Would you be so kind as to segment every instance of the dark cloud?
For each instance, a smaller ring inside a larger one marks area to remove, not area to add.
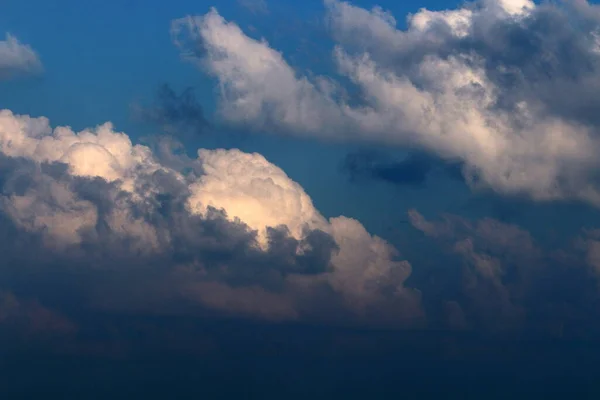
[[[537,242],[530,233],[515,225],[505,223],[489,218],[473,221],[449,214],[436,221],[428,221],[420,214],[412,209],[408,216],[413,226],[435,241],[445,259],[445,268],[455,268],[461,279],[460,286],[443,312],[450,326],[457,325],[471,329],[497,332],[508,331],[542,335],[592,337],[600,328],[599,322],[593,311],[600,303],[600,293],[598,289],[598,275],[587,267],[586,253],[580,251],[570,243],[563,243],[564,249],[552,248]]]
[[[149,311],[156,302],[147,298],[155,296],[165,303],[159,307],[184,310],[190,290],[203,290],[203,301],[212,289],[218,297],[228,292],[237,301],[250,287],[265,293],[262,301],[255,291],[248,294],[260,308],[278,308],[277,302],[292,296],[286,314],[277,318],[288,318],[300,312],[310,316],[314,309],[311,304],[302,305],[303,299],[290,294],[288,279],[297,276],[316,276],[331,272],[330,260],[337,247],[335,240],[325,232],[309,229],[300,240],[292,237],[285,226],[268,228],[268,247],[263,250],[257,243],[257,233],[241,222],[229,220],[224,211],[210,208],[205,216],[190,214],[185,204],[189,188],[173,176],[160,170],[140,180],[146,184],[135,189],[141,192],[153,190],[157,193],[143,204],[132,200],[136,193],[122,192],[115,183],[109,183],[102,179],[77,177],[68,173],[64,165],[56,163],[37,165],[27,160],[0,156],[0,168],[3,198],[0,207],[0,235],[4,266],[0,272],[3,282],[26,296],[33,296],[73,311],[72,299],[79,298],[78,307],[90,307],[94,304],[109,305],[112,309],[126,309],[133,306]],[[36,202],[60,212],[65,205],[57,201],[53,189],[56,185],[68,187],[75,196],[74,203],[87,202],[92,204],[98,215],[96,226],[79,231],[82,243],[59,247],[45,239],[44,231],[31,231],[15,224],[11,217],[9,197],[35,194]],[[113,230],[109,219],[124,210],[131,213],[128,218],[141,222],[158,233],[156,244],[158,251],[145,248],[127,233]],[[223,312],[237,314],[240,310],[227,303],[218,303]],[[192,313],[200,312],[202,305],[198,304]],[[250,309],[242,312],[252,314],[256,310]],[[201,289],[189,289],[195,285]],[[335,297],[332,291],[328,296]]]
[[[0,291],[0,331],[12,330],[20,335],[33,336],[46,336],[61,335],[70,336],[77,332],[77,326],[72,322],[60,314],[45,307],[35,300],[24,300],[16,297],[12,292]]]
[[[158,127],[165,133],[178,136],[185,135],[197,135],[206,133],[210,128],[210,124],[206,118],[202,107],[198,102],[195,96],[193,88],[187,88],[178,95],[173,88],[167,84],[163,84],[156,92],[156,96],[152,105],[147,107],[139,105],[134,106],[133,111],[135,118]]]
[[[394,160],[391,156],[375,151],[361,151],[348,154],[342,164],[342,171],[346,173],[352,181],[371,180],[378,180],[390,183],[396,185],[418,187],[425,185],[431,174],[436,171],[443,173],[445,176],[462,181],[464,181],[461,170],[461,166],[457,164],[445,163],[430,156],[422,153],[413,152],[403,159],[399,161]]]
[[[372,152],[358,152],[347,155],[342,167],[352,180],[363,179],[370,179],[381,180],[398,185],[419,186],[424,184],[430,171],[433,167],[430,159],[421,155],[412,154],[402,161],[394,162],[384,159],[382,155]]]

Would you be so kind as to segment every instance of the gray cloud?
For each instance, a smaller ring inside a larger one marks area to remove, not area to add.
[[[424,185],[432,172],[437,171],[442,173],[448,177],[462,181],[464,180],[461,173],[461,168],[459,164],[446,164],[441,162],[437,159],[425,154],[419,153],[411,153],[403,159],[399,161],[394,160],[389,156],[377,152],[369,151],[349,153],[342,164],[342,170],[349,176],[352,181],[371,180],[378,180],[390,183],[395,185],[419,187]]]
[[[43,69],[42,64],[37,54],[30,46],[23,44],[15,37],[9,34],[6,34],[5,40],[0,40],[0,80],[8,79],[24,75],[39,74]]]
[[[543,247],[529,233],[516,225],[508,224],[489,218],[472,221],[451,214],[435,221],[429,221],[416,211],[410,210],[409,218],[413,226],[435,241],[445,256],[445,268],[456,268],[460,278],[460,286],[454,295],[444,307],[442,313],[449,327],[497,332],[524,332],[544,335],[592,337],[600,328],[594,309],[600,304],[600,293],[597,287],[598,277],[586,266],[593,243],[585,241],[581,251],[568,242],[560,249]]]
[[[170,288],[166,284],[163,290],[182,291],[182,287],[176,287],[178,270],[184,267],[188,285],[195,279],[199,284],[213,282],[232,288],[251,286],[264,287],[276,293],[282,293],[287,275],[320,274],[330,271],[330,256],[338,248],[332,237],[324,232],[310,231],[301,239],[291,238],[286,227],[268,228],[268,249],[262,250],[257,244],[257,234],[242,222],[230,221],[222,210],[210,209],[204,217],[190,215],[185,206],[187,188],[173,177],[159,171],[145,178],[148,183],[139,187],[139,191],[160,188],[156,195],[148,198],[144,205],[133,200],[134,193],[123,192],[115,185],[100,179],[74,177],[68,173],[66,167],[60,164],[46,164],[38,167],[25,160],[8,159],[2,155],[2,164],[9,173],[3,175],[3,197],[5,204],[1,209],[3,213],[8,213],[6,200],[8,196],[35,193],[37,203],[56,208],[56,212],[65,205],[51,191],[56,184],[69,188],[74,197],[74,204],[90,203],[98,213],[96,223],[76,231],[81,241],[75,246],[71,245],[56,247],[56,241],[44,241],[44,231],[28,233],[6,219],[2,225],[5,240],[3,254],[23,271],[13,272],[27,274],[57,264],[62,265],[62,274],[68,275],[88,264],[106,273],[126,276],[132,274],[143,282],[146,273],[156,279],[159,275],[174,285]],[[131,213],[130,217],[159,234],[155,239],[162,249],[157,253],[143,249],[140,238],[132,237],[126,232],[113,230],[111,217],[125,209]],[[33,245],[36,249],[36,255],[30,258],[24,248]],[[78,282],[84,288],[93,282]]]
[[[157,126],[165,133],[172,135],[199,135],[205,133],[210,127],[210,123],[206,120],[202,106],[198,102],[194,94],[193,88],[186,88],[181,94],[177,94],[168,84],[164,84],[157,90],[154,102],[151,106],[134,105],[133,110],[133,117],[141,121]]]

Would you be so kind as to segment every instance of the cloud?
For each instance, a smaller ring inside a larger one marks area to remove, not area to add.
[[[238,0],[238,4],[248,10],[254,14],[269,14],[269,8],[265,0]]]
[[[419,155],[410,155],[403,160],[398,162],[391,162],[386,160],[382,160],[377,154],[364,152],[358,152],[347,155],[343,164],[343,169],[353,181],[362,178],[380,180],[399,185],[418,186],[422,186],[425,182],[432,167],[430,160]]]
[[[244,34],[238,26],[223,19],[214,8],[203,17],[189,17],[173,21],[171,31],[174,42],[182,49],[184,57],[194,60],[196,56],[206,54],[206,59],[198,61],[219,79],[219,86],[223,99],[221,113],[228,119],[234,122],[251,122],[256,128],[279,127],[299,132],[306,131],[320,131],[325,125],[337,126],[341,115],[337,104],[331,99],[325,96],[307,78],[298,78],[295,72],[284,60],[281,54],[270,48],[266,42],[253,40]]]
[[[538,335],[581,336],[595,335],[599,328],[594,310],[600,300],[600,293],[597,287],[598,280],[593,270],[596,252],[595,241],[583,238],[575,247],[569,243],[560,248],[549,248],[536,241],[529,232],[514,224],[508,224],[489,218],[473,221],[454,215],[444,215],[441,219],[429,221],[416,210],[409,210],[409,219],[412,225],[434,241],[440,250],[445,261],[441,268],[455,268],[459,273],[459,287],[442,305],[442,316],[449,328],[501,333],[533,333]]]
[[[484,0],[452,10],[434,11],[423,9],[409,17],[407,30],[396,29],[396,19],[382,8],[364,9],[338,0],[326,0],[327,22],[337,43],[333,56],[339,71],[360,91],[362,101],[350,101],[343,86],[331,78],[301,76],[264,40],[255,40],[245,35],[235,23],[227,21],[214,9],[204,16],[183,18],[172,23],[173,39],[187,59],[195,62],[219,82],[221,116],[230,123],[243,125],[253,129],[336,140],[377,142],[389,145],[422,149],[446,161],[462,163],[466,182],[474,188],[486,187],[506,196],[524,195],[539,201],[576,199],[600,205],[597,176],[599,143],[596,131],[597,72],[600,60],[596,6],[583,2],[572,5],[535,5],[532,1]]]
[[[196,160],[171,154],[167,164],[145,146],[132,143],[128,135],[115,131],[110,123],[76,133],[67,127],[51,128],[47,119],[16,115],[6,110],[0,112],[0,216],[6,220],[0,226],[6,239],[5,257],[14,261],[4,273],[38,275],[51,265],[61,265],[60,274],[69,276],[83,269],[95,277],[79,284],[80,295],[100,307],[174,310],[191,301],[196,308],[259,317],[280,319],[325,318],[323,309],[339,309],[337,317],[410,323],[422,318],[419,292],[403,285],[411,272],[411,264],[399,258],[398,250],[379,237],[370,235],[358,221],[345,217],[326,219],[315,208],[309,196],[279,168],[257,153],[249,154],[235,149],[199,150]],[[36,251],[22,252],[23,245]]]
[[[157,126],[165,133],[173,135],[197,135],[205,133],[210,126],[209,122],[206,120],[202,106],[197,101],[194,94],[193,88],[187,88],[181,94],[177,94],[168,84],[164,84],[157,90],[155,102],[152,106],[145,107],[140,105],[134,105],[133,110],[133,117],[139,120]]]
[[[348,154],[345,159],[342,165],[342,170],[347,173],[352,181],[369,180],[379,180],[396,185],[405,186],[419,187],[424,185],[432,172],[437,171],[444,173],[447,177],[463,180],[459,164],[444,164],[426,154],[418,153],[410,153],[404,159],[397,161],[389,156],[375,152],[362,151]]]
[[[206,174],[190,187],[189,208],[195,213],[204,213],[207,207],[223,207],[231,217],[238,218],[259,232],[259,239],[266,244],[266,227],[285,225],[293,237],[297,238],[301,237],[304,229],[327,229],[327,222],[314,207],[310,198],[296,182],[291,181],[283,171],[266,160],[262,155],[255,153],[249,154],[236,150],[199,150],[198,155]]]
[[[0,291],[0,331],[9,330],[17,331],[21,335],[51,336],[54,335],[66,336],[75,334],[77,331],[77,326],[64,316],[43,306],[38,302],[34,300],[25,301],[16,297],[13,293],[5,291]]]
[[[8,79],[24,75],[39,74],[43,69],[42,64],[37,54],[30,46],[23,44],[15,37],[7,33],[4,41],[0,41],[0,80]]]

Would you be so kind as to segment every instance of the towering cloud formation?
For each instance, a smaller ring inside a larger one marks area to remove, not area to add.
[[[39,73],[42,69],[42,65],[38,56],[30,46],[20,43],[17,38],[7,33],[4,41],[0,41],[0,80],[7,79],[24,74],[32,74]]]
[[[29,260],[27,254],[13,256],[23,265],[58,262],[63,265],[91,264],[102,268],[137,271],[159,271],[165,285],[152,282],[145,296],[155,296],[156,284],[174,297],[196,300],[206,307],[273,318],[294,318],[319,314],[319,310],[334,307],[365,318],[374,317],[405,321],[421,316],[419,293],[403,286],[411,271],[409,262],[397,260],[398,252],[382,239],[370,235],[358,221],[344,217],[326,219],[315,209],[309,196],[280,169],[258,154],[249,154],[236,150],[199,150],[197,160],[180,159],[181,170],[163,164],[147,147],[133,144],[127,135],[114,131],[110,123],[77,133],[66,127],[51,128],[47,119],[16,115],[5,110],[0,112],[0,174],[1,178],[0,216],[8,219],[19,234],[7,237],[8,253],[22,242],[41,243],[36,251],[44,261]],[[143,273],[135,286],[142,287],[146,279]],[[111,287],[114,298],[119,289]]]
[[[395,17],[380,8],[366,10],[338,0],[326,0],[327,21],[337,45],[333,53],[339,71],[361,90],[362,102],[350,101],[341,86],[331,79],[299,76],[279,52],[271,48],[265,40],[258,41],[246,36],[236,24],[224,20],[215,9],[203,16],[185,18],[172,22],[173,39],[188,58],[198,62],[218,80],[221,93],[221,114],[230,122],[264,130],[347,140],[364,140],[421,148],[447,160],[464,162],[463,172],[470,185],[489,187],[502,194],[525,194],[536,200],[577,199],[600,205],[600,197],[595,170],[598,166],[599,141],[595,131],[599,121],[593,109],[600,104],[597,75],[600,68],[598,8],[585,2],[537,6],[529,0],[482,0],[455,10],[431,11],[424,9],[409,17],[407,30],[397,30]]]

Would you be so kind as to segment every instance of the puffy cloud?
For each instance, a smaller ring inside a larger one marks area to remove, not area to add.
[[[363,313],[367,315],[373,308],[385,303],[388,295],[398,307],[394,310],[394,317],[401,321],[409,321],[419,317],[420,294],[414,290],[405,288],[404,283],[411,273],[411,265],[406,261],[394,261],[399,254],[396,249],[379,237],[372,237],[359,222],[353,219],[344,217],[330,219],[334,238],[339,247],[339,252],[333,255],[332,262],[335,271],[331,278],[331,285],[342,294]]]
[[[343,88],[330,78],[301,76],[264,40],[255,40],[245,35],[235,23],[225,21],[214,9],[205,16],[184,18],[173,22],[172,29],[174,40],[186,57],[198,63],[218,80],[221,97],[220,112],[227,121],[256,129],[347,140],[362,140],[423,149],[449,161],[461,161],[466,180],[473,187],[489,187],[502,194],[525,195],[537,200],[574,199],[600,204],[596,173],[599,142],[594,130],[598,121],[592,105],[597,103],[598,40],[599,21],[590,10],[597,10],[593,5],[537,5],[527,0],[485,0],[453,10],[433,11],[423,9],[409,17],[407,30],[397,29],[395,17],[380,8],[366,10],[338,0],[326,0],[327,21],[338,44],[333,54],[339,73],[346,76],[361,92],[361,102],[350,101]]]
[[[516,225],[508,224],[489,218],[473,221],[454,215],[446,215],[441,219],[429,221],[414,209],[408,214],[412,225],[434,241],[442,251],[444,261],[440,267],[444,269],[455,268],[458,273],[459,288],[448,292],[448,301],[442,306],[442,318],[449,328],[482,330],[490,332],[525,332],[545,335],[594,336],[599,329],[595,310],[600,301],[600,293],[597,288],[597,276],[586,265],[595,266],[597,259],[597,247],[593,232],[588,232],[588,237],[575,243],[576,247],[569,243],[560,247],[549,248],[536,241],[529,232]]]
[[[43,68],[40,60],[37,54],[30,46],[23,44],[15,37],[9,34],[6,34],[5,40],[0,40],[0,80],[12,78],[24,74],[35,74],[41,72]]]
[[[266,238],[266,228],[284,225],[289,229],[292,237],[301,238],[305,229],[326,229],[327,223],[314,207],[310,198],[298,184],[290,179],[281,169],[270,163],[260,153],[249,154],[236,150],[199,150],[198,155],[202,163],[205,174],[195,183],[191,185],[190,208],[194,213],[204,213],[208,207],[224,208],[230,217],[237,218],[249,225],[253,229],[258,230],[260,239],[264,242]]]
[[[40,163],[60,162],[69,166],[69,172],[76,176],[99,177],[112,182],[120,179],[127,183],[132,184],[136,174],[140,172],[152,172],[159,168],[158,164],[153,160],[148,148],[140,145],[133,145],[128,136],[122,133],[114,132],[112,125],[108,123],[91,130],[86,130],[76,133],[67,127],[60,127],[53,130],[46,118],[33,118],[26,116],[16,116],[8,110],[1,110],[0,115],[0,124],[3,128],[0,132],[0,144],[3,154],[10,157],[22,157]]]
[[[144,146],[133,144],[126,134],[114,131],[110,123],[76,133],[67,127],[51,128],[47,119],[16,115],[6,110],[0,112],[0,182],[2,188],[0,216],[8,219],[2,229],[14,229],[18,234],[7,235],[7,253],[26,269],[51,264],[80,271],[87,264],[123,277],[125,286],[87,282],[89,292],[97,295],[93,301],[108,307],[117,307],[123,303],[142,305],[192,301],[205,308],[276,319],[293,319],[321,315],[320,308],[337,308],[357,317],[413,322],[422,318],[419,292],[403,286],[411,271],[410,263],[400,260],[396,249],[379,237],[370,235],[358,221],[344,217],[326,219],[316,209],[303,188],[259,154],[248,154],[235,149],[199,150],[197,160],[169,154],[167,162]],[[36,247],[36,257],[10,249],[22,241]],[[137,289],[132,291],[130,281],[134,275]],[[330,305],[315,304],[316,298]]]

